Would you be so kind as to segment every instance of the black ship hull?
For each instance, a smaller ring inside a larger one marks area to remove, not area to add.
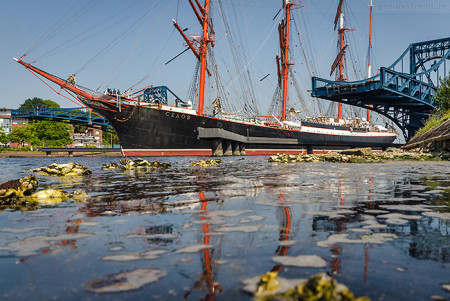
[[[288,129],[251,123],[236,120],[222,119],[205,116],[199,116],[192,110],[185,110],[175,107],[168,106],[130,105],[119,108],[111,103],[103,103],[83,100],[84,103],[103,116],[110,122],[118,136],[122,151],[125,156],[168,156],[191,155],[269,155],[281,152],[294,153],[342,149],[343,148],[362,147],[387,148],[397,137],[395,133],[379,132],[354,133],[343,127],[306,123],[299,129]]]

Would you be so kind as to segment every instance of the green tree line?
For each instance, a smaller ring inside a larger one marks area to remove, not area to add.
[[[22,126],[13,127],[11,133],[7,135],[0,127],[0,143],[5,144],[9,142],[22,143],[28,143],[34,146],[66,146],[74,142],[71,136],[72,132],[79,133],[84,133],[88,127],[80,125],[75,125],[73,129],[69,124],[62,122],[39,120],[31,120]],[[32,110],[37,107],[42,108],[60,108],[59,104],[50,100],[45,100],[35,97],[26,100],[19,108],[19,110]],[[112,142],[113,144],[117,144],[118,140],[116,135],[103,131],[103,137],[105,144]]]
[[[425,122],[423,128],[416,132],[416,135],[419,135],[440,124],[441,124],[450,118],[450,74],[444,78],[440,78],[440,85],[438,90],[435,96],[434,95],[434,100],[440,103],[440,106],[437,112],[427,120]]]

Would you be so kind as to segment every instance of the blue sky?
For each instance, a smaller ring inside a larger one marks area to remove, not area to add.
[[[191,34],[200,33],[200,28],[187,0],[144,1],[94,0],[18,0],[12,1],[0,0],[1,43],[0,52],[0,78],[1,88],[0,107],[17,108],[25,99],[35,97],[56,101],[63,107],[75,107],[73,103],[56,94],[33,75],[11,58],[23,56],[40,37],[48,38],[27,54],[25,61],[36,61],[36,66],[64,78],[77,71],[77,83],[93,89],[117,88],[124,90],[148,76],[138,87],[150,85],[166,85],[183,99],[187,97],[196,61],[193,55],[187,52],[168,65],[163,64],[185,49],[182,38],[174,30],[171,20],[176,18],[182,28],[190,28],[187,32]],[[228,25],[234,29],[234,44],[228,44],[230,36],[226,33],[217,0],[213,12],[216,29],[216,59],[225,83],[229,83],[231,97],[239,98],[241,85],[235,74],[249,74],[254,86],[257,100],[265,109],[269,106],[276,84],[276,72],[275,58],[278,42],[276,23],[280,19],[272,20],[282,4],[280,0],[221,0],[223,8],[229,14]],[[450,36],[450,0],[407,1],[403,0],[374,0],[373,49],[374,69],[391,64],[410,43],[446,37]],[[329,78],[330,67],[336,54],[336,35],[333,22],[338,0],[303,0],[304,7],[295,11],[299,35],[295,32],[292,41],[296,75],[303,93],[307,98],[311,74],[300,49],[302,44],[306,51],[310,69],[314,66],[316,76]],[[349,67],[349,79],[358,79],[366,73],[369,18],[368,0],[347,0],[345,10],[348,27],[357,29],[349,33],[350,49],[354,63]],[[233,51],[238,55],[238,66],[234,66]],[[264,81],[259,82],[266,74],[270,74]]]

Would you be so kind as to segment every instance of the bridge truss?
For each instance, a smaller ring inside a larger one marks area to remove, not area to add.
[[[97,126],[101,126],[103,130],[111,131],[112,129],[108,121],[104,118],[92,112],[82,108],[35,108],[32,110],[12,110],[11,113],[12,118],[22,118],[38,120],[51,120],[72,123],[70,124],[75,124],[84,125],[90,127]]]
[[[390,119],[402,130],[405,140],[409,140],[419,128],[423,126],[423,122],[438,109],[440,104],[434,101],[434,96],[439,88],[441,76],[448,76],[447,62],[450,58],[450,38],[440,39],[410,44],[400,57],[389,67],[381,67],[375,76],[361,81],[345,82],[333,81],[316,77],[312,77],[312,96],[359,107],[374,111]]]

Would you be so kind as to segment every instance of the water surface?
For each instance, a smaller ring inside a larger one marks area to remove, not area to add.
[[[51,206],[2,207],[0,213],[0,300],[46,299],[65,300],[201,300],[252,300],[251,296],[242,290],[244,280],[271,271],[279,271],[280,278],[304,278],[321,271],[334,276],[359,296],[365,295],[374,300],[428,300],[432,297],[450,298],[449,286],[450,282],[450,162],[394,162],[379,164],[335,164],[326,162],[286,164],[267,163],[267,157],[225,157],[223,165],[208,167],[190,167],[190,157],[156,158],[173,163],[170,170],[145,171],[101,170],[102,165],[120,159],[108,157],[86,158],[0,158],[0,183],[26,175],[25,171],[32,168],[71,161],[85,165],[93,171],[93,175],[69,179],[37,175],[41,187],[72,191],[82,188],[92,197],[85,203],[66,202]],[[302,255],[316,255],[320,264],[303,263]]]

